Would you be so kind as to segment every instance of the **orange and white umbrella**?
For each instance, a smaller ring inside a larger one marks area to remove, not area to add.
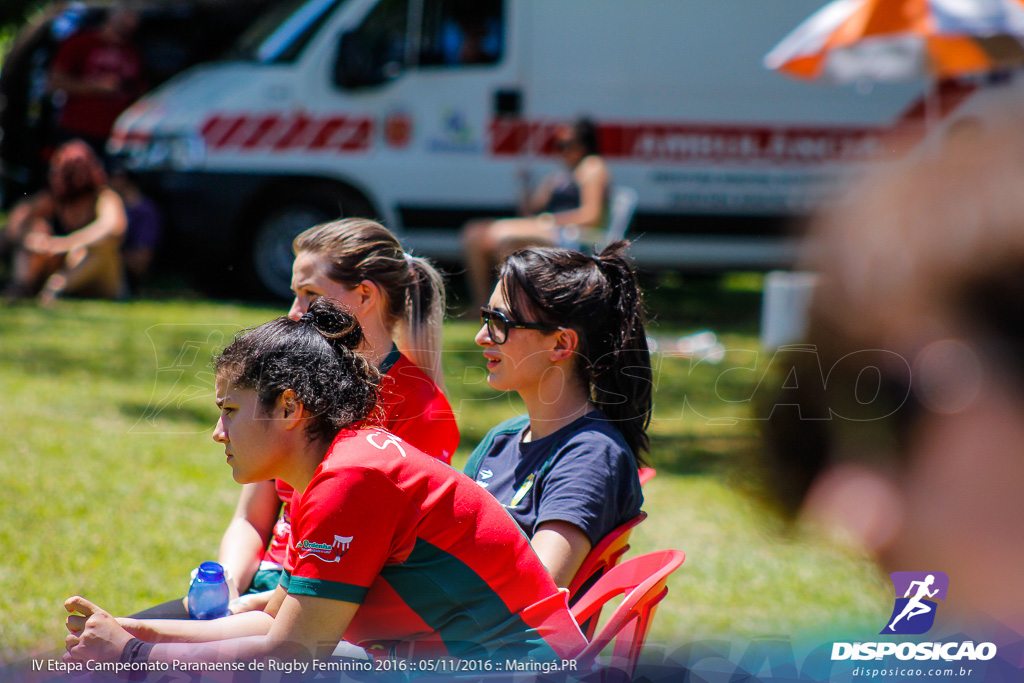
[[[924,78],[939,79],[985,72],[1024,64],[1024,0],[834,0],[812,15],[780,42],[763,60],[767,67],[798,78],[846,83],[860,81],[903,81]]]

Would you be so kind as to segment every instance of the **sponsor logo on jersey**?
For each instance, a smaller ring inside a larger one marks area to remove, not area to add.
[[[298,545],[297,549],[299,556],[303,558],[309,556],[313,556],[325,562],[332,563],[338,562],[350,549],[354,536],[341,536],[335,535],[333,543],[318,543],[304,538]]]

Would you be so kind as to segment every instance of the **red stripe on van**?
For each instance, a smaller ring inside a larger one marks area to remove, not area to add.
[[[255,129],[241,144],[242,150],[250,150],[265,146],[266,138],[268,134],[278,123],[281,119],[276,115],[268,115],[253,121]]]
[[[345,117],[333,117],[323,122],[318,132],[310,143],[308,149],[316,151],[327,148],[334,134],[345,125],[346,121]]]
[[[869,158],[880,152],[883,129],[859,127],[837,128],[738,126],[645,122],[641,123],[607,123],[599,127],[599,140],[602,153],[606,158],[627,161],[681,163],[700,162],[818,162],[855,160]],[[528,153],[538,156],[556,156],[555,134],[558,125],[550,122],[513,125],[497,121],[492,127],[491,153],[497,157]]]
[[[902,131],[901,144],[914,144],[924,136],[927,102],[924,96],[909,106],[891,125],[872,127],[828,127],[753,125],[732,125],[665,122],[603,122],[598,131],[601,151],[605,157],[622,161],[681,163],[821,163],[859,161],[875,157],[884,151],[887,136],[896,131]],[[559,124],[553,122],[497,118],[490,123],[490,153],[496,156],[534,155],[539,156],[556,156],[558,152],[553,140]],[[941,84],[934,95],[934,111],[929,114],[937,121],[947,117],[977,89],[974,84],[949,81]]]
[[[491,153],[499,156],[520,154],[525,150],[528,131],[528,124],[524,121],[517,119],[499,118],[492,120],[490,125],[491,147]]]
[[[268,150],[275,152],[307,151],[326,151],[330,150],[346,152],[369,150],[373,143],[374,121],[368,117],[331,116],[323,119],[318,119],[301,112],[293,115],[267,114],[257,116],[220,114],[212,116],[203,123],[200,129],[209,150],[214,151],[235,147],[241,152]]]
[[[204,130],[208,128],[208,132],[204,134],[208,147],[215,149],[220,149],[227,145],[232,137],[245,125],[248,117],[242,116],[230,116],[228,117],[214,117],[215,123],[209,126],[204,126]]]
[[[496,155],[516,155],[530,152],[534,154],[551,155],[558,153],[555,143],[555,133],[562,124],[555,122],[542,122],[503,118],[493,119],[490,125],[491,139],[491,152]]]
[[[312,128],[313,121],[303,114],[299,113],[295,117],[290,123],[286,131],[274,142],[272,147],[276,151],[282,151],[303,146],[300,136],[305,132]]]
[[[200,128],[200,133],[206,142],[207,145],[213,145],[212,134],[224,119],[218,115],[214,115],[205,121]]]
[[[343,151],[360,151],[369,149],[371,144],[373,127],[373,122],[368,119],[363,119],[359,120],[354,120],[350,125],[350,131],[348,137],[342,140],[338,148]]]
[[[366,118],[352,119],[345,117],[333,117],[325,122],[319,131],[308,145],[308,149],[315,151],[331,149],[341,151],[362,151],[370,148],[372,135],[372,121]]]

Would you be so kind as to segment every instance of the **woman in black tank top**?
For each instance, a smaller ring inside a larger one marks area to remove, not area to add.
[[[611,175],[599,152],[596,126],[588,119],[580,119],[571,126],[563,126],[556,132],[555,146],[566,167],[546,178],[534,192],[523,195],[520,208],[523,218],[474,220],[464,226],[462,233],[466,267],[474,301],[474,309],[485,304],[492,288],[494,267],[513,251],[528,246],[559,246],[577,248],[584,242],[594,241],[607,219],[607,198]]]

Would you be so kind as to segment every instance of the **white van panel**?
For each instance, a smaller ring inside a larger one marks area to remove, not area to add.
[[[617,118],[724,123],[799,123],[805,125],[874,125],[890,123],[922,91],[924,83],[872,87],[866,95],[853,86],[846,88],[801,82],[765,70],[761,58],[792,28],[824,3],[819,0],[571,0],[528,0],[532,11],[529,70],[523,77],[530,86],[529,110],[536,114],[570,117],[588,111],[604,120]]]

